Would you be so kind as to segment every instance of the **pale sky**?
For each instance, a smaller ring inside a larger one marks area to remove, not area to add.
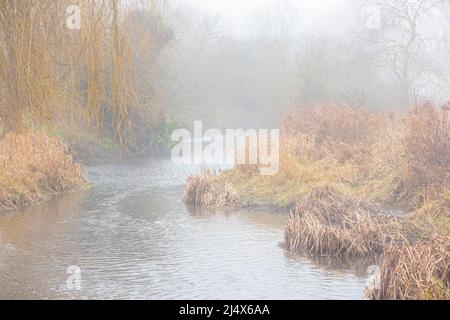
[[[350,18],[349,15],[349,0],[287,0],[290,4],[299,14],[303,22],[303,27],[309,31],[313,30],[322,33],[338,33],[343,31]],[[278,4],[285,0],[183,0],[210,13],[218,15],[221,19],[227,31],[238,33],[249,28],[249,21],[259,12],[268,10],[273,7],[273,3]]]

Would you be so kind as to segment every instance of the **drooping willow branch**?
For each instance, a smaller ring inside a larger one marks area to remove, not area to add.
[[[6,131],[19,131],[41,124],[56,125],[61,114],[83,115],[84,120],[100,132],[105,124],[113,130],[115,138],[123,144],[123,133],[130,125],[130,109],[138,106],[133,73],[137,70],[133,65],[133,56],[125,17],[126,11],[118,0],[80,0],[75,3],[81,8],[81,30],[68,30],[66,26],[66,10],[74,1],[63,0],[55,2],[50,0],[32,1],[17,1],[8,0],[0,2],[0,118]]]

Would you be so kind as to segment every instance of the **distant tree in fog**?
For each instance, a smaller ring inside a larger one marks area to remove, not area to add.
[[[360,9],[365,9],[369,6],[374,6],[380,10],[381,24],[379,29],[367,33],[367,51],[378,65],[389,72],[398,81],[400,92],[399,97],[402,105],[407,106],[412,104],[422,96],[430,93],[426,91],[449,76],[438,62],[441,57],[439,51],[445,43],[445,38],[448,33],[444,28],[446,20],[442,10],[448,5],[449,0],[375,0],[369,2],[365,1]]]

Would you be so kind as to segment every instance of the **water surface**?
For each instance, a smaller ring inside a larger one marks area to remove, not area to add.
[[[366,279],[364,273],[357,273],[347,266],[336,267],[331,261],[312,261],[308,259],[289,257],[279,245],[282,240],[286,216],[280,213],[252,211],[209,213],[190,213],[181,202],[183,186],[187,176],[199,170],[195,167],[178,167],[165,158],[146,158],[88,167],[87,174],[94,186],[88,191],[67,195],[35,207],[0,215],[0,298],[79,299],[313,299],[362,299]],[[81,290],[69,290],[66,286],[69,266],[78,266],[81,271]]]

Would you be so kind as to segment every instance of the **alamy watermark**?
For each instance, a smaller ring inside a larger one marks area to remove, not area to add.
[[[73,265],[67,268],[66,273],[69,275],[66,280],[66,284],[65,289],[72,291],[77,290],[81,290],[82,279],[81,272],[81,268],[77,266]]]
[[[380,30],[381,28],[382,15],[381,14],[381,7],[379,6],[370,6],[366,8],[366,25],[367,29],[372,30]]]
[[[67,29],[72,31],[77,30],[81,30],[81,10],[79,5],[72,5],[66,8],[66,25]]]
[[[368,266],[367,273],[369,276],[366,283],[366,289],[370,291],[371,290],[378,290],[380,289],[381,281],[381,274],[380,267],[377,265]]]
[[[178,143],[172,148],[172,162],[179,165],[183,164],[187,165],[191,164],[220,165],[257,165],[261,175],[276,175],[279,168],[279,144],[280,134],[279,129],[227,129],[224,133],[218,129],[209,129],[203,132],[203,123],[195,120],[193,136],[189,130],[183,128],[177,129],[172,133],[171,140]]]

